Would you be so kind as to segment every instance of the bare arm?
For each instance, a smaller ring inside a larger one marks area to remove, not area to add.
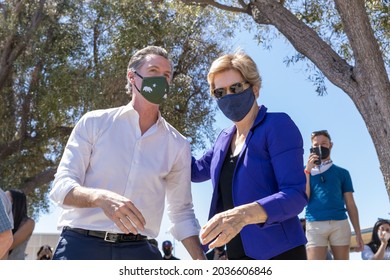
[[[310,198],[310,174],[307,174],[305,171],[306,181],[306,194],[308,198],[309,200]],[[305,170],[307,170],[306,168]]]
[[[362,251],[364,247],[364,243],[361,234],[359,219],[358,210],[355,203],[352,192],[345,192],[344,194],[344,198],[348,214],[353,227],[356,235],[357,249],[358,252]]]
[[[212,243],[210,243],[209,248],[213,248],[221,246],[227,243],[237,235],[241,231],[243,227],[249,224],[254,224],[263,223],[267,220],[268,216],[263,207],[257,202],[253,202],[248,204],[242,205],[226,211],[220,213],[216,215],[211,219],[210,219],[206,225],[202,227],[200,235],[202,244],[206,244],[215,239]]]
[[[18,228],[18,229],[13,236],[13,242],[10,248],[10,250],[14,249],[15,248],[31,236],[35,227],[35,222],[33,219],[29,218]]]
[[[314,162],[318,160],[318,155],[311,153],[309,157],[308,161],[305,168],[306,181],[306,193],[309,200],[310,197],[310,173],[311,171],[315,166]],[[306,173],[307,170],[308,173]]]
[[[383,260],[384,258],[384,257],[386,250],[387,242],[385,243],[381,242],[381,244],[377,251],[372,258],[372,260]]]
[[[141,213],[129,199],[113,192],[101,189],[93,189],[80,186],[76,186],[67,194],[64,200],[64,204],[70,206],[81,208],[90,208],[97,207],[102,209],[107,217],[111,219],[124,233],[130,233],[137,234],[139,230],[144,230],[145,220]]]
[[[200,241],[198,236],[191,236],[182,240],[182,242],[186,249],[194,260],[206,260],[206,257],[201,247]]]
[[[5,231],[0,233],[0,260],[5,258],[8,254],[9,249],[12,244],[13,240],[13,237],[11,229]]]

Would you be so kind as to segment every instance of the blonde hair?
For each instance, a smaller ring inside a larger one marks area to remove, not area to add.
[[[207,78],[208,82],[210,86],[210,91],[212,95],[215,88],[214,79],[215,75],[229,70],[235,70],[239,72],[243,76],[244,80],[248,82],[252,86],[257,86],[260,90],[261,84],[261,77],[256,65],[252,58],[243,51],[239,50],[234,53],[224,55],[216,59],[212,64],[209,71]]]

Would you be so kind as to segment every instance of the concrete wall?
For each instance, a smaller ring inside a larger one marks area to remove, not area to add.
[[[42,245],[48,245],[54,250],[58,242],[60,233],[33,233],[28,243],[26,250],[26,260],[35,260],[37,257],[37,253],[39,249]]]

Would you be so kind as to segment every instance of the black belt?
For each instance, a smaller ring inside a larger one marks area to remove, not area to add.
[[[149,238],[146,236],[138,234],[136,235],[129,233],[131,234],[110,233],[111,232],[100,231],[88,230],[77,228],[73,228],[66,226],[62,229],[65,231],[67,230],[75,232],[81,234],[85,235],[99,238],[104,239],[104,241],[116,243],[125,242],[130,242],[147,240]]]

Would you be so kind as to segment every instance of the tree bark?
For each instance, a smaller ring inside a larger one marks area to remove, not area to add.
[[[52,167],[51,167],[37,174],[33,177],[26,179],[24,184],[20,188],[27,194],[33,192],[35,189],[40,187],[54,180],[54,176],[56,172],[56,168]]]
[[[240,0],[241,8],[224,6],[211,0],[195,0],[194,2],[211,5],[223,10],[246,13],[252,17],[256,23],[275,26],[289,41],[297,51],[312,61],[329,81],[344,91],[352,100],[362,116],[375,147],[380,164],[387,192],[390,199],[390,83],[380,49],[371,27],[369,19],[365,9],[364,0],[353,0],[349,1],[339,0],[334,1],[353,52],[355,65],[350,65],[331,48],[325,41],[320,38],[316,32],[301,21],[278,1],[272,0],[253,0],[247,5]]]
[[[4,87],[6,83],[6,79],[10,77],[14,63],[20,55],[24,52],[30,41],[33,35],[38,28],[42,20],[43,16],[43,11],[46,0],[41,0],[37,6],[37,9],[26,32],[24,34],[22,38],[17,35],[16,36],[17,32],[13,33],[5,40],[6,42],[1,52],[0,59],[0,92]],[[15,9],[15,17],[19,17],[22,12],[24,11],[23,6],[23,1],[19,1]]]

